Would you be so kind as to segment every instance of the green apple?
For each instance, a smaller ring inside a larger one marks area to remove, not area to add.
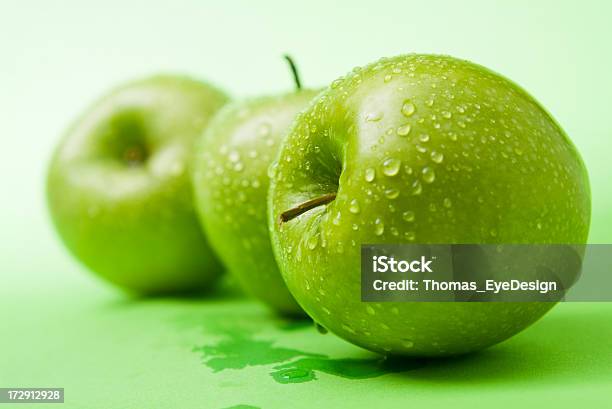
[[[429,55],[406,55],[380,60],[333,82],[295,122],[273,167],[269,200],[269,220],[273,246],[283,277],[296,300],[315,321],[350,342],[381,353],[421,356],[451,355],[479,350],[508,338],[527,327],[552,307],[553,303],[445,303],[423,302],[365,303],[360,300],[360,245],[369,243],[585,243],[590,223],[590,193],[586,169],[574,146],[557,123],[530,95],[513,83],[483,67],[450,57]]]
[[[197,145],[194,171],[194,185],[199,215],[211,244],[216,253],[245,290],[280,313],[289,315],[304,314],[287,289],[279,272],[272,251],[267,222],[267,194],[269,185],[268,168],[277,155],[278,146],[298,113],[304,109],[318,92],[299,88],[299,80],[296,75],[297,90],[283,95],[257,98],[228,104],[213,119]]]
[[[48,204],[53,221],[66,246],[81,262],[107,280],[135,293],[150,294],[200,290],[208,286],[223,271],[200,228],[193,205],[190,172],[193,144],[212,116],[228,99],[222,92],[204,83],[176,76],[156,76],[119,87],[98,101],[84,113],[68,131],[53,156],[48,173],[47,186]]]

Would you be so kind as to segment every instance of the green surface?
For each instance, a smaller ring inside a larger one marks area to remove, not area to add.
[[[306,6],[277,1],[207,3],[200,1],[113,1],[90,3],[80,1],[44,2],[29,0],[0,3],[0,113],[0,380],[0,386],[65,386],[67,408],[223,408],[239,405],[259,407],[463,407],[604,407],[612,391],[612,304],[560,304],[534,326],[505,343],[477,355],[459,359],[405,364],[409,371],[383,374],[397,370],[329,334],[323,337],[310,327],[296,328],[272,320],[264,308],[252,302],[218,296],[213,301],[131,301],[94,277],[72,260],[54,235],[44,205],[44,173],[52,148],[68,124],[89,103],[118,83],[161,71],[196,75],[215,83],[237,97],[279,93],[293,86],[281,53],[292,52],[300,65],[305,86],[320,87],[353,67],[379,58],[413,51],[447,53],[475,61],[509,77],[528,90],[553,114],[577,146],[588,168],[594,197],[590,242],[612,242],[611,125],[609,119],[612,59],[609,51],[611,2],[603,1],[564,2],[552,1],[376,2],[346,3],[315,0]],[[258,341],[258,365],[214,371],[218,362],[229,366],[224,354],[238,349],[236,363],[247,362],[238,346]],[[235,322],[243,335],[239,339],[210,323]],[[284,384],[286,377],[304,382]]]
[[[0,321],[9,324],[10,332],[3,333],[0,384],[25,386],[60,385],[66,388],[66,406],[77,408],[223,408],[241,404],[265,408],[342,407],[349,404],[355,407],[431,407],[449,405],[456,407],[513,407],[528,402],[549,407],[603,407],[609,398],[612,367],[609,340],[612,336],[612,327],[609,323],[612,304],[566,304],[558,306],[543,320],[511,340],[478,354],[448,360],[408,360],[394,363],[382,362],[379,357],[344,342],[330,334],[321,335],[308,322],[292,323],[273,318],[260,305],[226,294],[216,294],[210,301],[184,300],[135,301],[93,288],[81,293],[72,288],[68,296],[60,291],[38,293],[35,300],[4,296],[0,304]]]

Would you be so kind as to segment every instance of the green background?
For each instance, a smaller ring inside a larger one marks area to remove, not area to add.
[[[242,404],[266,408],[339,407],[351,404],[356,407],[515,407],[520,404],[563,407],[606,405],[612,393],[612,304],[561,304],[537,324],[507,342],[479,354],[450,360],[404,362],[390,369],[377,358],[330,335],[322,336],[309,326],[278,321],[256,303],[236,295],[229,285],[203,300],[132,300],[93,277],[68,255],[52,231],[44,203],[44,174],[52,148],[68,124],[90,102],[116,83],[162,71],[192,74],[217,84],[237,98],[284,91],[293,85],[281,54],[288,51],[298,60],[306,86],[324,86],[353,67],[386,56],[412,52],[445,53],[471,60],[498,71],[525,87],[554,115],[576,144],[589,170],[594,200],[590,243],[612,243],[611,133],[612,57],[610,52],[612,3],[604,1],[376,1],[372,2],[202,1],[0,1],[0,387],[66,387],[66,408],[222,408]],[[305,370],[317,379],[287,384],[275,378],[284,364],[297,375]]]

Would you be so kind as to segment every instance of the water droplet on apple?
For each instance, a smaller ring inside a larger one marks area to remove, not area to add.
[[[358,199],[352,199],[349,206],[349,211],[354,214],[358,214],[360,212],[360,208],[359,203],[357,200]]]
[[[429,167],[424,167],[422,171],[422,176],[423,180],[427,183],[433,183],[435,179],[435,173],[433,169]]]
[[[407,117],[409,117],[415,113],[416,108],[414,104],[408,100],[405,100],[403,104],[401,110],[402,114]]]
[[[452,117],[452,113],[448,111],[442,111],[442,114],[441,112],[442,117],[447,118],[445,119],[450,119]]]
[[[390,189],[385,190],[385,196],[389,199],[395,199],[399,196],[400,192],[399,190],[394,188],[390,188]]]
[[[356,334],[356,332],[353,328],[346,324],[342,324],[341,327],[346,331],[354,335]]]
[[[371,182],[374,181],[375,177],[375,169],[371,168],[368,168],[365,170],[364,177],[367,182]]]
[[[419,137],[419,141],[424,142],[424,143],[429,141],[430,140],[430,136],[427,134],[421,134]]]
[[[383,113],[381,112],[378,112],[374,113],[370,113],[366,114],[365,119],[368,122],[376,122],[380,121],[383,117]]]
[[[238,162],[234,165],[233,169],[238,172],[242,171],[244,168],[244,166],[242,162]]]
[[[422,185],[419,180],[415,180],[412,185],[411,188],[411,194],[414,195],[420,195],[422,192]]]
[[[402,338],[401,343],[404,348],[412,348],[414,346],[414,342],[408,339],[403,339]]]
[[[390,177],[393,176],[397,175],[401,166],[401,162],[399,159],[393,158],[389,158],[384,161],[382,166],[383,168],[383,174]]]
[[[384,233],[384,228],[385,230],[384,224],[380,218],[376,218],[375,222],[374,223],[374,231],[375,235],[380,236]]]
[[[397,128],[396,132],[398,136],[406,136],[410,133],[411,129],[411,125],[410,124],[406,124]]]
[[[443,201],[443,203],[444,207],[449,208],[453,207],[452,206],[452,202],[451,199],[447,198],[446,197]]]
[[[403,221],[404,220],[408,222],[413,222],[415,219],[415,213],[412,211],[409,210],[404,212],[402,214]]]
[[[391,82],[392,76],[390,74],[386,74],[388,75],[385,75],[384,80],[385,83],[389,82],[390,80]]]
[[[411,231],[408,231],[404,233],[404,238],[409,241],[414,241],[416,239],[416,235],[415,232]]]
[[[430,156],[431,156],[432,161],[438,164],[439,164],[443,161],[444,157],[443,153],[436,151],[432,151]]]
[[[370,305],[366,305],[366,312],[370,315],[375,315],[375,310]]]
[[[307,246],[310,250],[314,250],[317,247],[318,243],[318,235],[315,234],[315,235],[310,236],[307,240]]]
[[[339,226],[341,223],[341,213],[342,212],[338,211],[332,221],[333,224],[337,226]]]

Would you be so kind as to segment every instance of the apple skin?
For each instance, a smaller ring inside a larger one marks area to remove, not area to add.
[[[194,184],[198,213],[213,248],[229,271],[247,292],[265,303],[274,310],[284,315],[305,315],[288,291],[275,262],[270,240],[267,222],[267,194],[269,185],[268,168],[276,157],[280,143],[298,113],[303,110],[318,92],[311,90],[301,90],[279,96],[263,97],[227,104],[213,119],[197,145],[194,179]]]
[[[520,87],[483,67],[453,57],[430,55],[406,55],[382,60],[352,72],[334,82],[298,118],[281,147],[277,160],[273,166],[269,199],[269,221],[274,251],[288,288],[305,311],[320,325],[358,346],[381,353],[414,356],[446,356],[476,351],[512,337],[545,314],[554,303],[365,303],[360,300],[360,247],[363,243],[585,243],[590,223],[590,193],[586,169],[575,147],[552,117]],[[283,223],[280,214],[310,199],[336,193],[336,199]]]
[[[70,128],[52,158],[47,178],[47,192],[48,206],[55,226],[67,248],[86,266],[107,280],[131,292],[143,295],[197,291],[207,288],[222,271],[222,267],[209,246],[200,228],[193,205],[190,173],[193,144],[212,116],[228,99],[221,91],[204,83],[179,76],[160,75],[129,83],[119,87],[92,105]]]

